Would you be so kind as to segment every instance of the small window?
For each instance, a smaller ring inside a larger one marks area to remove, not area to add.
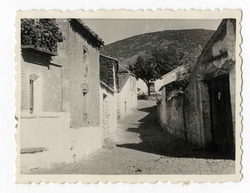
[[[38,83],[37,80],[39,77],[38,75],[34,74],[30,74],[29,77],[29,93],[30,103],[29,110],[30,108],[30,113],[34,113],[32,112],[36,111],[40,109],[37,109],[37,103],[39,100],[39,96],[38,98],[39,92],[38,94],[39,89],[36,87],[38,87]],[[36,105],[35,103],[36,101]]]
[[[30,85],[29,83],[30,91],[30,113],[33,113],[34,111],[34,80],[30,80]]]
[[[83,47],[83,51],[82,49],[83,57],[83,73],[84,77],[87,77],[88,73],[88,62],[89,64],[88,59],[88,50],[84,45]]]
[[[83,46],[83,54],[87,54],[88,52],[88,51],[87,47]]]

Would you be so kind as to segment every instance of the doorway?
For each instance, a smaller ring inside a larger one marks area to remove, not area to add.
[[[103,93],[103,121],[102,119],[103,123],[103,134],[104,142],[106,143],[108,139],[109,131],[109,114],[108,109],[109,111],[108,97],[107,95]]]
[[[210,98],[210,102],[211,124],[211,130],[212,138],[211,145],[213,148],[213,150],[225,153],[233,152],[234,150],[234,140],[233,131],[232,114],[231,105],[230,94],[229,75],[224,75],[219,77],[218,77],[208,81],[209,92]]]

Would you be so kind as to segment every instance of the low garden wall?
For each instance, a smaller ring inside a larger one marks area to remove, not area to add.
[[[87,156],[91,153],[102,147],[103,141],[103,132],[101,127],[84,127],[76,129],[72,129],[69,127],[70,123],[70,117],[68,113],[52,113],[50,114],[46,113],[46,115],[32,116],[21,116],[20,125],[20,139],[21,149],[20,147],[21,155],[21,167],[24,171],[28,171],[33,168],[49,167],[55,163],[71,163],[79,160]]]

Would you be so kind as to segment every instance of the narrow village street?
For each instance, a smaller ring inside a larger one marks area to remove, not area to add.
[[[53,165],[51,168],[45,169],[37,169],[32,171],[33,174],[230,174],[234,173],[234,167],[235,161],[230,159],[230,155],[226,155],[222,158],[217,153],[212,153],[204,152],[193,146],[187,144],[179,140],[174,138],[163,131],[157,121],[156,105],[156,101],[139,100],[138,111],[124,118],[118,125],[116,143],[112,143],[95,152],[78,162],[69,164],[62,163]]]

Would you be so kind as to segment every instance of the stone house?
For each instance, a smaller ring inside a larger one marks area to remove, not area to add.
[[[79,19],[54,19],[54,22],[58,27],[63,36],[63,41],[57,43],[57,48],[55,52],[30,45],[21,45],[21,70],[20,74],[21,90],[20,115],[19,124],[20,128],[21,150],[22,155],[21,160],[31,167],[35,165],[46,166],[56,162],[71,162],[81,158],[96,150],[102,146],[102,142],[103,132],[101,126],[100,103],[100,82],[99,59],[99,48],[105,43],[98,36]]]
[[[187,132],[186,136],[187,140],[196,143],[203,147],[210,149],[210,148],[221,151],[226,152],[234,151],[235,113],[235,80],[236,72],[235,74],[236,33],[235,35],[236,27],[236,19],[224,19],[219,26],[217,30],[204,48],[191,75],[191,79],[186,89],[184,103],[186,104],[184,116],[186,117],[185,123]]]
[[[175,89],[169,87],[170,84],[163,85],[162,91],[164,95],[168,94],[169,102],[169,108],[161,104],[166,103],[164,97],[158,105],[158,111],[160,123],[169,127],[170,133],[182,139],[199,146],[208,150],[213,150],[223,152],[233,152],[234,150],[235,139],[234,135],[235,127],[235,57],[236,48],[235,46],[236,38],[236,24],[234,19],[223,19],[217,30],[205,46],[194,67],[190,76],[190,79],[185,89],[181,88]],[[184,72],[179,74],[185,74]]]
[[[117,92],[118,90],[117,97],[117,117],[118,119],[122,119],[126,116],[137,110],[138,103],[137,100],[137,94],[136,77],[128,70],[120,65],[118,67],[118,87]]]
[[[115,59],[108,56],[102,55],[100,55],[100,96],[100,102],[101,122],[101,126],[103,129],[103,136],[104,144],[113,141],[115,141],[115,133],[117,126],[117,90],[118,78],[117,74],[118,68],[118,61]]]

